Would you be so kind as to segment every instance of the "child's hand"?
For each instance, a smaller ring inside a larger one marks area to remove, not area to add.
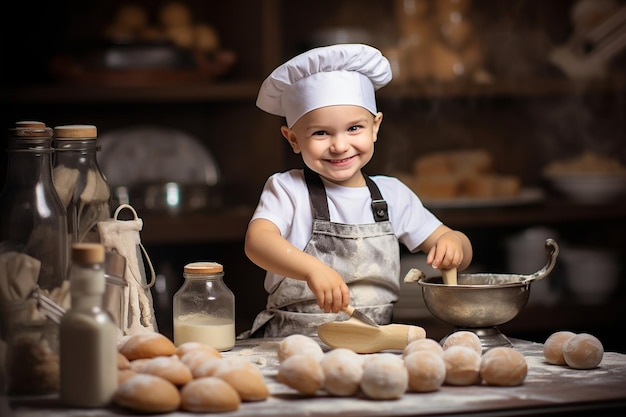
[[[347,307],[349,303],[350,295],[348,287],[341,277],[336,271],[324,264],[319,268],[315,268],[311,273],[307,275],[306,280],[308,286],[315,296],[319,307],[326,313],[332,312],[337,313]]]
[[[439,269],[445,269],[456,268],[462,265],[463,261],[465,260],[464,251],[464,243],[463,239],[465,236],[456,231],[448,230],[438,236],[433,244],[428,251],[427,262],[429,264],[434,268]],[[470,262],[465,262],[466,264]]]

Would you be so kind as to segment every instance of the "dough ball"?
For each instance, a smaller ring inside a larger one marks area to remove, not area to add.
[[[145,332],[132,335],[124,339],[118,349],[125,357],[131,361],[136,359],[145,358],[150,358],[158,356],[170,356],[176,353],[176,347],[172,341],[162,334],[155,332]]]
[[[597,367],[602,360],[604,352],[603,346],[599,339],[592,335],[587,333],[580,333],[566,340],[563,345],[563,354],[566,364],[571,367],[577,369],[591,369]]]
[[[303,394],[309,395],[313,395],[324,386],[324,372],[320,360],[308,354],[291,355],[282,361],[279,366],[277,377],[278,381],[294,389]]]
[[[164,413],[173,411],[179,408],[181,400],[178,388],[170,382],[160,377],[147,374],[137,374],[119,385],[114,394],[113,398],[113,402],[119,406],[124,408],[143,413]]]
[[[445,350],[453,346],[465,346],[470,348],[477,352],[480,355],[482,355],[482,347],[480,339],[474,332],[468,331],[456,331],[447,337],[443,344],[443,349]]]
[[[358,392],[363,372],[363,357],[351,350],[343,348],[339,348],[326,352],[320,363],[324,373],[324,383],[323,388],[330,394],[336,396],[350,396],[354,395]]]
[[[248,402],[266,400],[269,395],[269,390],[265,382],[262,374],[259,368],[255,365],[247,360],[236,357],[223,358],[218,365],[213,375],[223,380],[232,386],[238,394],[242,401]]]
[[[480,373],[481,355],[477,353],[475,349],[467,346],[458,345],[452,346],[444,350],[443,357],[446,367],[446,372],[445,383],[451,385],[469,385],[478,384],[481,380]]]
[[[218,350],[211,346],[198,342],[186,342],[177,346],[175,354],[179,357],[181,357],[185,354],[189,352],[199,350],[204,351],[217,358],[221,358],[222,356]]]
[[[380,400],[385,400],[398,399],[406,392],[408,385],[408,372],[401,357],[397,355],[389,353],[380,353],[366,357],[364,362],[363,373],[360,386],[362,391],[368,398]]]
[[[421,351],[430,351],[439,354],[440,356],[443,355],[443,348],[437,341],[427,338],[412,341],[404,348],[403,352],[403,356],[405,357],[414,352]]]
[[[181,399],[181,408],[186,411],[207,413],[216,412],[225,412],[234,411],[239,408],[241,401],[238,394],[235,389],[226,382],[219,378],[213,377],[204,377],[192,381],[185,385],[180,391]]]
[[[481,359],[480,372],[481,377],[488,385],[507,386],[515,386],[523,384],[527,374],[528,368],[525,357],[518,351],[509,347],[495,347],[485,352]]]
[[[119,370],[130,369],[130,361],[123,355],[119,352],[117,354],[117,366]]]
[[[120,385],[125,381],[138,374],[137,372],[133,371],[130,369],[118,369],[118,385]]]
[[[150,359],[142,366],[140,372],[143,373],[159,376],[169,381],[175,385],[180,386],[184,385],[192,380],[193,376],[191,371],[183,362],[179,360],[177,356],[171,356],[167,357],[163,356]]]
[[[215,356],[212,352],[200,349],[201,350],[193,350],[185,353],[180,357],[180,361],[184,363],[187,367],[193,371],[207,361],[211,361],[215,359],[222,359]]]
[[[214,358],[208,358],[200,363],[195,367],[191,369],[194,378],[197,378],[213,376],[222,362],[222,359]]]
[[[323,358],[324,353],[320,345],[312,338],[304,335],[296,334],[285,337],[279,344],[278,349],[278,355],[279,363],[291,356],[298,354],[308,355],[313,357],[315,360],[319,361]]]
[[[133,372],[140,373],[143,367],[151,358],[142,358],[140,359],[136,359],[129,362],[130,366],[129,370],[130,368]]]
[[[548,363],[558,365],[565,365],[565,360],[563,354],[563,345],[567,340],[575,335],[575,333],[568,331],[558,331],[551,334],[546,340],[544,344],[543,349],[544,357]]]
[[[405,367],[407,368],[409,378],[408,385],[411,390],[418,392],[429,392],[438,390],[445,381],[446,373],[446,365],[443,358],[443,353],[430,350],[419,350],[408,354],[404,358]]]

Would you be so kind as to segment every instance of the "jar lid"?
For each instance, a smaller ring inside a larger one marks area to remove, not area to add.
[[[19,121],[15,123],[15,127],[9,129],[9,136],[15,138],[51,138],[53,132],[51,128],[46,127],[45,123],[37,121]]]
[[[82,263],[104,263],[105,259],[105,250],[103,245],[98,243],[78,243],[73,245],[72,246],[72,261]]]
[[[193,262],[185,265],[184,269],[184,273],[200,275],[205,274],[212,274],[219,273],[223,272],[223,267],[221,264],[214,262]]]
[[[79,138],[97,138],[97,130],[96,126],[92,125],[65,125],[63,126],[56,126],[54,129],[54,134],[56,138],[68,139]]]

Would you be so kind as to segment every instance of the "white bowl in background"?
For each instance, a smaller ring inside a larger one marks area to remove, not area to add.
[[[575,201],[585,204],[603,204],[611,201],[623,194],[626,189],[626,174],[604,174],[582,173],[554,174],[553,173],[545,175],[553,187],[560,192]]]
[[[562,248],[560,252],[560,257],[564,264],[567,278],[568,287],[575,296],[578,301],[584,304],[600,304],[608,299],[619,284],[620,265],[617,257],[613,252],[603,249],[577,248]]]

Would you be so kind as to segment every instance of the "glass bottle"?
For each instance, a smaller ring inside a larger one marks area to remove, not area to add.
[[[53,184],[52,175],[52,140],[53,132],[43,122],[16,122],[15,128],[9,129],[7,148],[7,173],[5,186],[0,198],[0,281],[10,287],[21,289],[21,294],[3,294],[4,297],[24,298],[32,288],[31,284],[50,291],[60,286],[67,277],[69,258],[69,250],[67,236],[67,219],[65,210]]]
[[[59,329],[60,369],[60,399],[66,405],[80,407],[102,407],[110,402],[117,387],[117,328],[109,314],[103,307],[103,299],[105,291],[105,247],[97,243],[83,243],[72,245],[72,265],[70,271],[70,279],[71,307],[62,318]]]
[[[185,280],[182,286],[173,296],[173,316],[174,342],[177,346],[192,341],[206,344],[220,351],[231,350],[235,344],[235,303],[234,294],[225,284],[223,280],[223,265],[213,262],[195,262],[185,265],[183,275]]]
[[[68,232],[70,239],[70,246],[75,243],[86,242],[100,242],[96,223],[111,219],[110,205],[111,201],[111,190],[105,176],[99,167],[96,156],[97,148],[97,128],[92,125],[67,125],[54,127],[54,139],[55,157],[53,175],[54,184],[67,212]]]

